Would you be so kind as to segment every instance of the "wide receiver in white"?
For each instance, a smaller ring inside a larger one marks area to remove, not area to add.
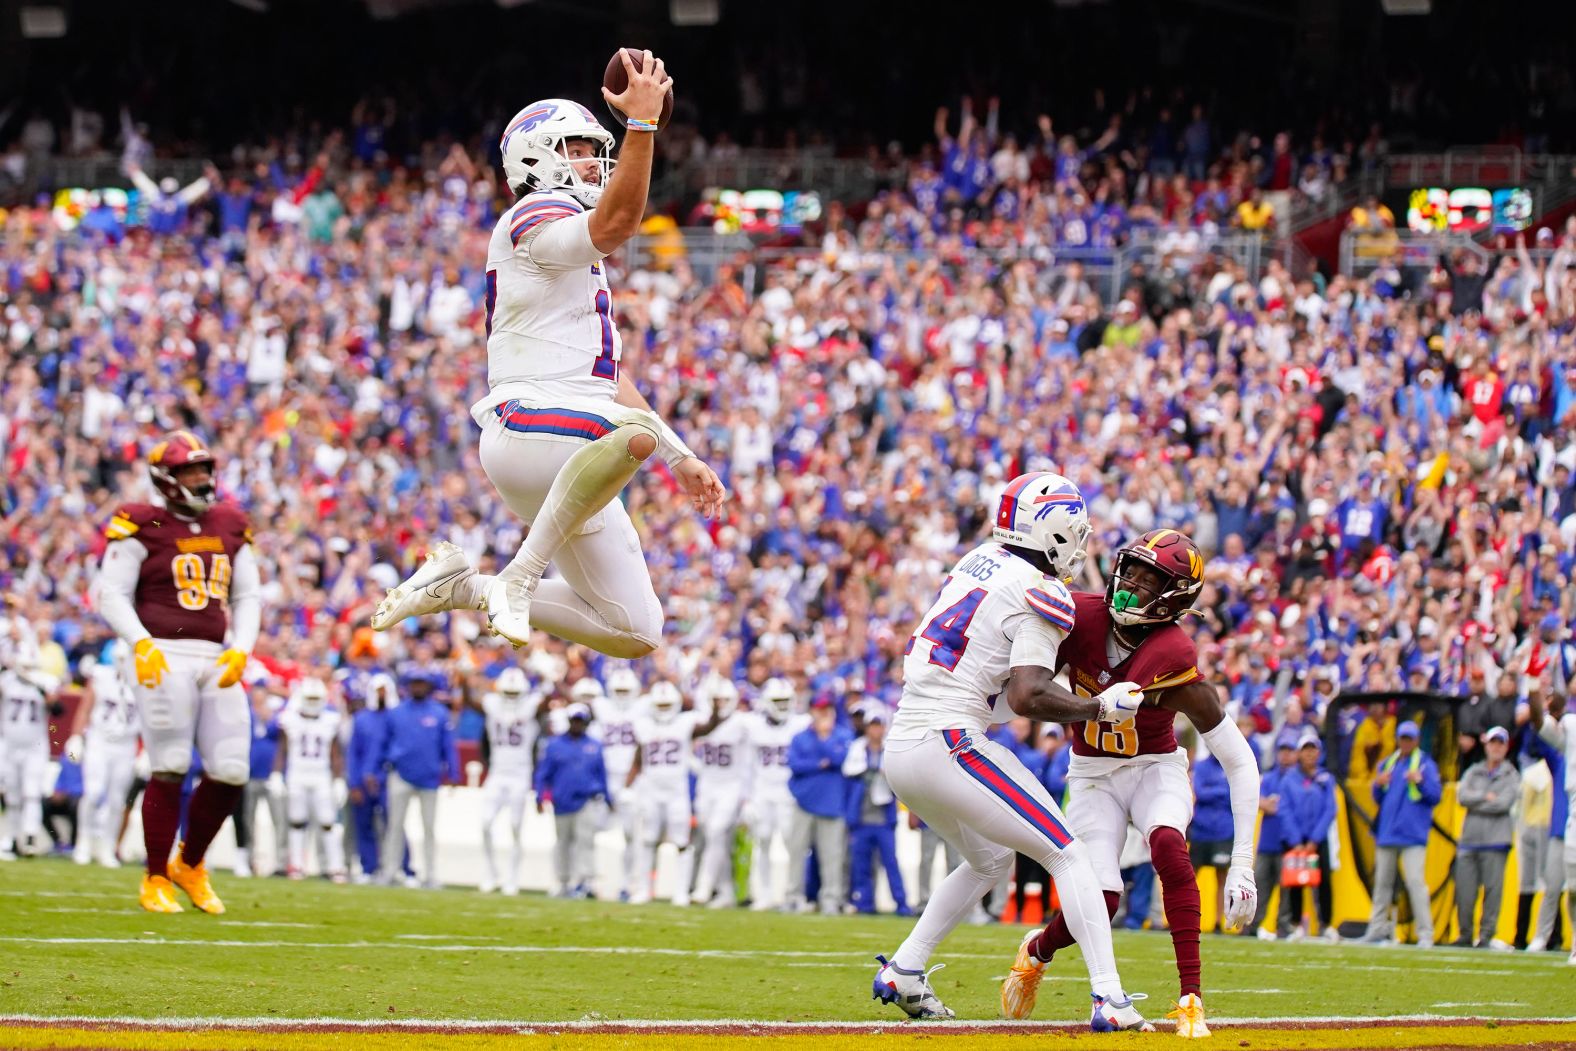
[[[470,410],[481,428],[480,462],[505,503],[530,526],[528,538],[510,564],[496,576],[479,575],[454,543],[437,543],[423,566],[386,596],[371,618],[373,628],[384,631],[407,617],[454,609],[486,610],[489,629],[518,647],[527,644],[532,627],[620,658],[646,657],[660,644],[663,617],[632,522],[616,497],[646,460],[658,452],[696,507],[709,516],[719,512],[726,494],[718,478],[653,411],[620,365],[621,337],[614,319],[604,258],[636,233],[646,207],[657,116],[671,84],[661,61],[645,51],[641,71],[621,52],[630,80],[625,92],[604,97],[631,120],[615,167],[612,137],[583,105],[554,98],[529,105],[511,120],[500,141],[505,177],[518,202],[500,218],[490,241],[487,272],[488,394]],[[550,562],[563,578],[542,581]]]
[[[784,899],[775,891],[771,856],[773,842],[781,840],[786,848],[788,832],[797,807],[788,785],[791,773],[787,757],[789,744],[796,735],[808,726],[808,716],[794,713],[794,691],[791,683],[782,678],[770,678],[763,686],[758,697],[758,707],[751,712],[749,741],[752,754],[749,790],[744,816],[752,842],[752,858],[750,874],[752,910],[763,911],[778,907]]]
[[[886,777],[901,801],[963,855],[964,862],[936,889],[914,929],[888,963],[883,956],[873,984],[873,997],[897,1004],[912,1017],[952,1018],[928,982],[926,967],[936,946],[966,917],[1012,865],[1015,851],[1040,862],[1056,881],[1067,922],[1082,949],[1092,984],[1094,1031],[1150,1028],[1121,986],[1099,883],[1084,845],[1073,838],[1055,801],[1012,752],[985,737],[987,726],[1019,716],[1046,721],[1123,720],[1139,708],[1143,696],[1132,682],[1116,682],[1095,698],[1080,698],[1053,682],[1058,648],[1074,626],[1074,604],[1063,582],[1077,575],[1091,528],[1082,496],[1069,480],[1051,472],[1036,472],[1013,479],[1001,495],[991,541],[970,551],[950,572],[935,603],[923,616],[906,652],[903,697],[886,742]]]
[[[87,864],[94,860],[109,868],[121,867],[117,855],[120,818],[134,775],[140,724],[132,684],[131,647],[118,638],[107,647],[106,659],[83,658],[86,688],[75,715],[76,732],[83,737],[82,756],[83,793],[78,806],[78,840],[72,857],[77,864]]]
[[[49,697],[57,685],[53,677],[40,670],[36,648],[17,646],[11,667],[0,671],[0,757],[0,795],[4,796],[9,818],[11,847],[0,846],[1,856],[9,860],[16,853],[44,852],[43,800],[46,793],[50,752],[49,724],[62,711]]]
[[[633,874],[638,852],[640,813],[626,782],[638,747],[635,735],[635,723],[642,713],[640,679],[630,668],[620,668],[609,674],[606,696],[595,679],[588,676],[577,681],[570,692],[573,700],[588,704],[594,714],[591,733],[601,741],[613,821],[617,822],[623,834],[618,898],[628,901],[633,884]]]
[[[276,763],[283,763],[288,834],[288,876],[299,881],[305,876],[307,840],[313,827],[319,834],[319,869],[336,883],[346,883],[344,840],[339,814],[348,793],[343,778],[343,713],[328,704],[328,689],[321,678],[304,678],[278,720],[281,737]]]
[[[678,858],[672,904],[688,906],[692,863],[690,851],[692,812],[689,786],[693,741],[711,732],[722,720],[720,712],[682,711],[682,697],[674,684],[663,679],[654,684],[646,699],[646,713],[635,722],[634,732],[638,746],[625,782],[633,791],[633,802],[640,812],[640,827],[630,902],[640,904],[650,901],[652,876],[657,849],[664,840],[676,846]]]
[[[503,895],[512,896],[519,894],[519,870],[523,855],[523,820],[532,789],[533,752],[540,731],[536,713],[542,698],[530,695],[523,670],[511,666],[498,674],[493,691],[482,697],[488,746],[487,775],[483,788],[482,841],[488,876],[478,889],[485,894],[501,887]],[[513,845],[508,865],[500,879],[492,833],[498,815],[507,810]]]
[[[732,847],[750,785],[751,758],[749,754],[751,722],[747,713],[738,713],[739,693],[733,682],[720,676],[711,676],[701,684],[701,700],[711,705],[722,721],[695,746],[696,767],[695,820],[704,837],[694,895],[695,901],[726,909],[738,904],[732,874]]]

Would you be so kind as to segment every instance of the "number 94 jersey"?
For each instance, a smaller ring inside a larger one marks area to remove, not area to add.
[[[251,543],[251,530],[245,514],[233,505],[219,502],[194,519],[179,518],[168,508],[154,504],[134,503],[121,505],[104,531],[109,544],[104,558],[135,557],[130,549],[139,544],[147,554],[140,564],[133,604],[137,617],[155,639],[198,640],[223,644],[228,621],[227,611],[233,567],[240,550]]]
[[[1038,619],[1049,623],[1061,637],[1074,628],[1075,607],[1065,586],[997,543],[978,546],[963,557],[944,581],[939,597],[923,616],[905,652],[903,693],[893,732],[952,729],[980,730],[1013,717],[1005,702],[997,699],[1010,673],[1014,639],[1025,624]]]

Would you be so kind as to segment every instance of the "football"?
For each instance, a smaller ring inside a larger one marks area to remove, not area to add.
[[[643,50],[635,48],[622,48],[611,57],[604,74],[603,85],[615,95],[622,93],[628,87],[628,74],[621,60],[621,52],[628,52],[636,71],[643,70]],[[671,86],[664,100],[658,122],[659,129],[665,127],[672,116],[674,105],[674,93]],[[619,125],[624,125],[627,116],[615,106],[609,103],[609,108]]]

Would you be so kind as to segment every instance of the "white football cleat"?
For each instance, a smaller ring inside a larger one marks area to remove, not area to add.
[[[89,865],[92,861],[91,855],[86,843],[78,843],[72,854],[72,860],[76,865],[83,866]]]
[[[502,896],[511,897],[518,896],[520,892],[517,884],[509,882],[505,882],[502,887],[501,892]]]
[[[1200,1039],[1210,1037],[1210,1031],[1206,1023],[1201,997],[1196,994],[1187,994],[1182,997],[1175,1009],[1165,1016],[1176,1021],[1176,1033],[1179,1037]]]
[[[1573,948],[1572,952],[1566,961],[1568,966],[1576,967],[1576,948]]]
[[[442,541],[430,551],[424,563],[400,585],[389,591],[373,613],[370,623],[374,630],[385,631],[409,617],[445,611],[453,609],[454,584],[475,572],[460,548],[451,542]]]
[[[477,889],[480,894],[489,894],[497,890],[497,886],[491,878],[483,880],[479,885]]]
[[[1135,1030],[1143,1032],[1154,1032],[1154,1026],[1145,1020],[1133,1005],[1134,997],[1126,996],[1120,1000],[1092,994],[1093,1006],[1090,1029],[1094,1032],[1112,1032],[1128,1030]]]
[[[506,639],[517,649],[527,645],[530,637],[530,609],[536,582],[518,578],[507,579],[499,577],[487,586],[484,596],[489,630],[493,635]]]
[[[898,969],[883,956],[877,955],[876,959],[881,965],[873,981],[873,998],[886,1003],[896,1003],[911,1019],[950,1020],[955,1018],[955,1013],[940,1002],[929,982],[929,975],[945,965],[939,964],[923,972],[906,972]]]

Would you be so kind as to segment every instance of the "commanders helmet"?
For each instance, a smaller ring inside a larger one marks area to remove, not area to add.
[[[181,468],[201,464],[215,467],[216,461],[213,455],[196,435],[189,431],[175,431],[161,441],[148,454],[149,470],[154,486],[172,509],[199,516],[213,505],[217,497],[216,486],[211,475],[206,481],[189,488],[176,481],[176,475]]]
[[[654,684],[648,695],[647,699],[652,716],[659,722],[669,721],[677,715],[682,707],[682,698],[677,688],[673,683],[663,680]]]
[[[1064,476],[1051,472],[1034,472],[1016,477],[1007,486],[999,500],[992,535],[999,542],[1041,552],[1047,557],[1053,575],[1067,582],[1077,575],[1085,559],[1085,545],[1092,530],[1087,507],[1076,485]]]
[[[506,182],[516,196],[535,191],[554,190],[566,193],[588,209],[596,206],[616,163],[612,155],[615,144],[614,138],[587,108],[575,102],[562,99],[546,99],[528,105],[511,118],[500,140],[500,150]],[[590,140],[595,146],[595,156],[578,162],[568,159],[566,143],[576,140]],[[589,183],[582,179],[576,165],[593,160],[599,167],[599,183]]]
[[[1106,587],[1105,600],[1114,621],[1122,626],[1159,625],[1176,622],[1189,610],[1189,604],[1202,591],[1205,563],[1202,554],[1189,537],[1173,529],[1157,529],[1149,532],[1121,548],[1117,553],[1115,567]]]

